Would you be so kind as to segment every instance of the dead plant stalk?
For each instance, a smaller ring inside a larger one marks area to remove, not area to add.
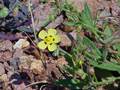
[[[32,22],[32,26],[34,35],[35,37],[35,42],[39,42],[38,41],[36,34],[35,25],[33,15],[31,7],[32,6],[31,1],[32,0],[28,0],[28,10],[29,10]]]

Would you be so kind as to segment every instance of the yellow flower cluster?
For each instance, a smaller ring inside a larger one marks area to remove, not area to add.
[[[61,42],[60,41],[60,36],[58,35],[56,30],[54,29],[48,29],[48,32],[47,32],[44,30],[40,31],[38,35],[39,38],[43,40],[41,41],[36,45],[41,49],[46,49],[48,46],[48,50],[51,51],[55,51],[57,48],[57,43]]]

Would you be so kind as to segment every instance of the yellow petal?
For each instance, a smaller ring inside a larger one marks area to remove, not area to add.
[[[45,49],[47,46],[44,41],[42,41],[38,43],[37,46],[41,49]]]
[[[55,29],[48,29],[48,35],[55,35],[57,32]]]
[[[39,32],[38,37],[42,39],[43,39],[48,35],[46,31],[43,30]]]
[[[59,35],[54,35],[54,40],[55,38],[54,42],[56,43],[59,43],[60,41],[61,40]]]
[[[51,51],[55,51],[57,49],[57,45],[53,43],[54,44],[48,45],[48,50]]]

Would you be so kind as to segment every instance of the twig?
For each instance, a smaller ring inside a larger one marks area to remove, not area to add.
[[[37,46],[36,45],[29,35],[25,32],[24,33],[29,39],[36,48]]]
[[[33,15],[31,8],[31,0],[28,0],[28,9],[30,13],[31,17],[32,23],[33,32],[35,37],[35,41],[38,42],[38,40],[36,34],[35,25]]]
[[[45,83],[43,84],[47,84],[47,81],[45,79],[44,81],[34,82],[26,86],[23,90],[24,90],[29,87],[34,85],[38,84],[42,83],[41,84]]]
[[[43,90],[46,86],[47,85],[42,85],[39,90]]]

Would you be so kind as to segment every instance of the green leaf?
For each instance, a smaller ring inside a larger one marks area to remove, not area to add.
[[[120,73],[120,65],[119,64],[108,62],[110,63],[106,62],[108,63],[98,64],[98,62],[97,62],[93,60],[94,61],[91,60],[90,62],[93,66],[98,68],[107,70],[112,71],[116,71]]]
[[[100,50],[96,47],[95,43],[90,40],[89,38],[85,37],[84,36],[83,41],[84,44],[87,48],[88,46],[88,50],[89,48],[91,53],[88,54],[91,54],[92,57],[98,59],[100,58],[102,54],[101,54]]]
[[[118,51],[118,53],[116,55],[120,56],[120,43],[116,43],[118,44],[113,45],[113,49]]]
[[[112,31],[107,25],[104,32],[106,38],[108,38],[112,36]]]
[[[3,18],[7,16],[9,11],[8,12],[8,8],[4,7],[0,9],[0,18]]]
[[[115,44],[113,47],[114,49],[119,51],[120,53],[120,42],[119,44]]]
[[[84,27],[85,27],[89,30],[96,35],[97,35],[97,31],[98,31],[96,26],[94,20],[92,19],[91,12],[88,5],[86,3],[83,11],[81,14],[81,23],[83,26]]]
[[[84,81],[85,80],[73,79],[72,78],[70,79],[71,78],[67,79],[57,80],[55,83],[58,85],[64,86],[70,88],[70,90],[80,90],[84,87],[83,86],[87,85],[88,80]]]
[[[65,22],[64,24],[68,26],[75,26],[77,24],[73,22]]]
[[[73,59],[72,55],[67,52],[64,50],[60,48],[59,47],[60,54],[64,56],[68,63],[68,65],[73,66],[74,66]]]
[[[106,86],[105,85],[111,84],[117,80],[120,80],[120,77],[115,77],[111,76],[113,77],[108,77],[104,79],[103,78],[101,82],[94,82],[94,85],[98,86],[102,85]]]
[[[108,43],[112,41],[113,40],[112,31],[108,26],[105,28],[104,35],[104,43]]]

